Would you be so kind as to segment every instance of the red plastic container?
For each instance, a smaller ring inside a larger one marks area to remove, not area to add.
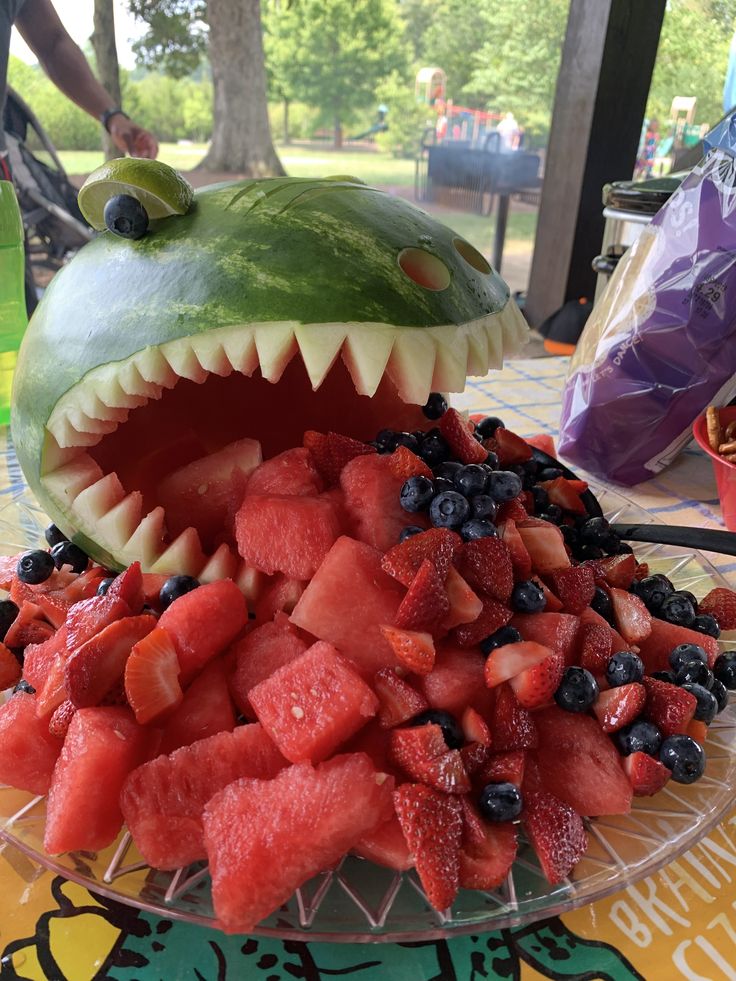
[[[726,461],[715,451],[711,448],[708,440],[706,424],[706,416],[704,412],[693,424],[693,434],[698,444],[711,459],[714,472],[725,525],[728,529],[736,531],[736,464]],[[719,415],[721,424],[724,429],[732,420],[736,419],[736,405],[720,409]]]

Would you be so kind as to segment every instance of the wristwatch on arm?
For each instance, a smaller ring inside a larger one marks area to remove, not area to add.
[[[115,107],[104,111],[100,116],[100,122],[109,134],[109,123],[111,118],[116,115],[121,115],[127,119],[131,118],[119,107]]]

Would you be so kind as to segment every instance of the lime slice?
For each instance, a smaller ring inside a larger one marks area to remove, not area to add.
[[[103,214],[105,205],[111,197],[121,194],[127,194],[137,199],[146,210],[150,220],[164,218],[175,214],[182,215],[188,211],[192,201],[193,189],[180,173],[160,161],[127,157],[108,161],[89,175],[78,192],[78,206],[87,220],[96,230],[105,230],[105,224]]]

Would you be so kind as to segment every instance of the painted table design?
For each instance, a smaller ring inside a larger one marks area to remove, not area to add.
[[[241,981],[322,981],[337,977],[368,981],[380,977],[387,981],[532,981],[558,979],[736,981],[736,810],[694,848],[654,876],[585,908],[525,927],[439,941],[372,945],[284,942],[262,937],[227,937],[217,931],[151,915],[95,895],[44,870],[12,846],[0,843],[0,981],[23,979],[30,981]],[[524,435],[556,431],[561,389],[568,363],[560,358],[515,362],[487,379],[470,383],[466,394],[453,400],[458,406],[501,416],[508,427]],[[688,450],[666,474],[624,493],[637,504],[673,523],[720,527],[720,514],[710,467],[698,450]],[[7,447],[7,432],[0,430],[0,541],[13,542],[9,513],[18,521],[16,506],[3,513],[23,480]],[[714,565],[727,577],[736,575],[736,560],[709,554]]]

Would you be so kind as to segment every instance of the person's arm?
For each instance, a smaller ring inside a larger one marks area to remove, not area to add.
[[[60,20],[50,0],[25,0],[15,24],[29,46],[37,56],[42,67],[54,84],[67,96],[97,120],[105,111],[115,108],[112,99],[94,75],[82,51],[69,35]],[[108,130],[113,141],[120,150],[134,155],[155,158],[159,149],[154,136],[121,114],[116,114],[109,119]]]

